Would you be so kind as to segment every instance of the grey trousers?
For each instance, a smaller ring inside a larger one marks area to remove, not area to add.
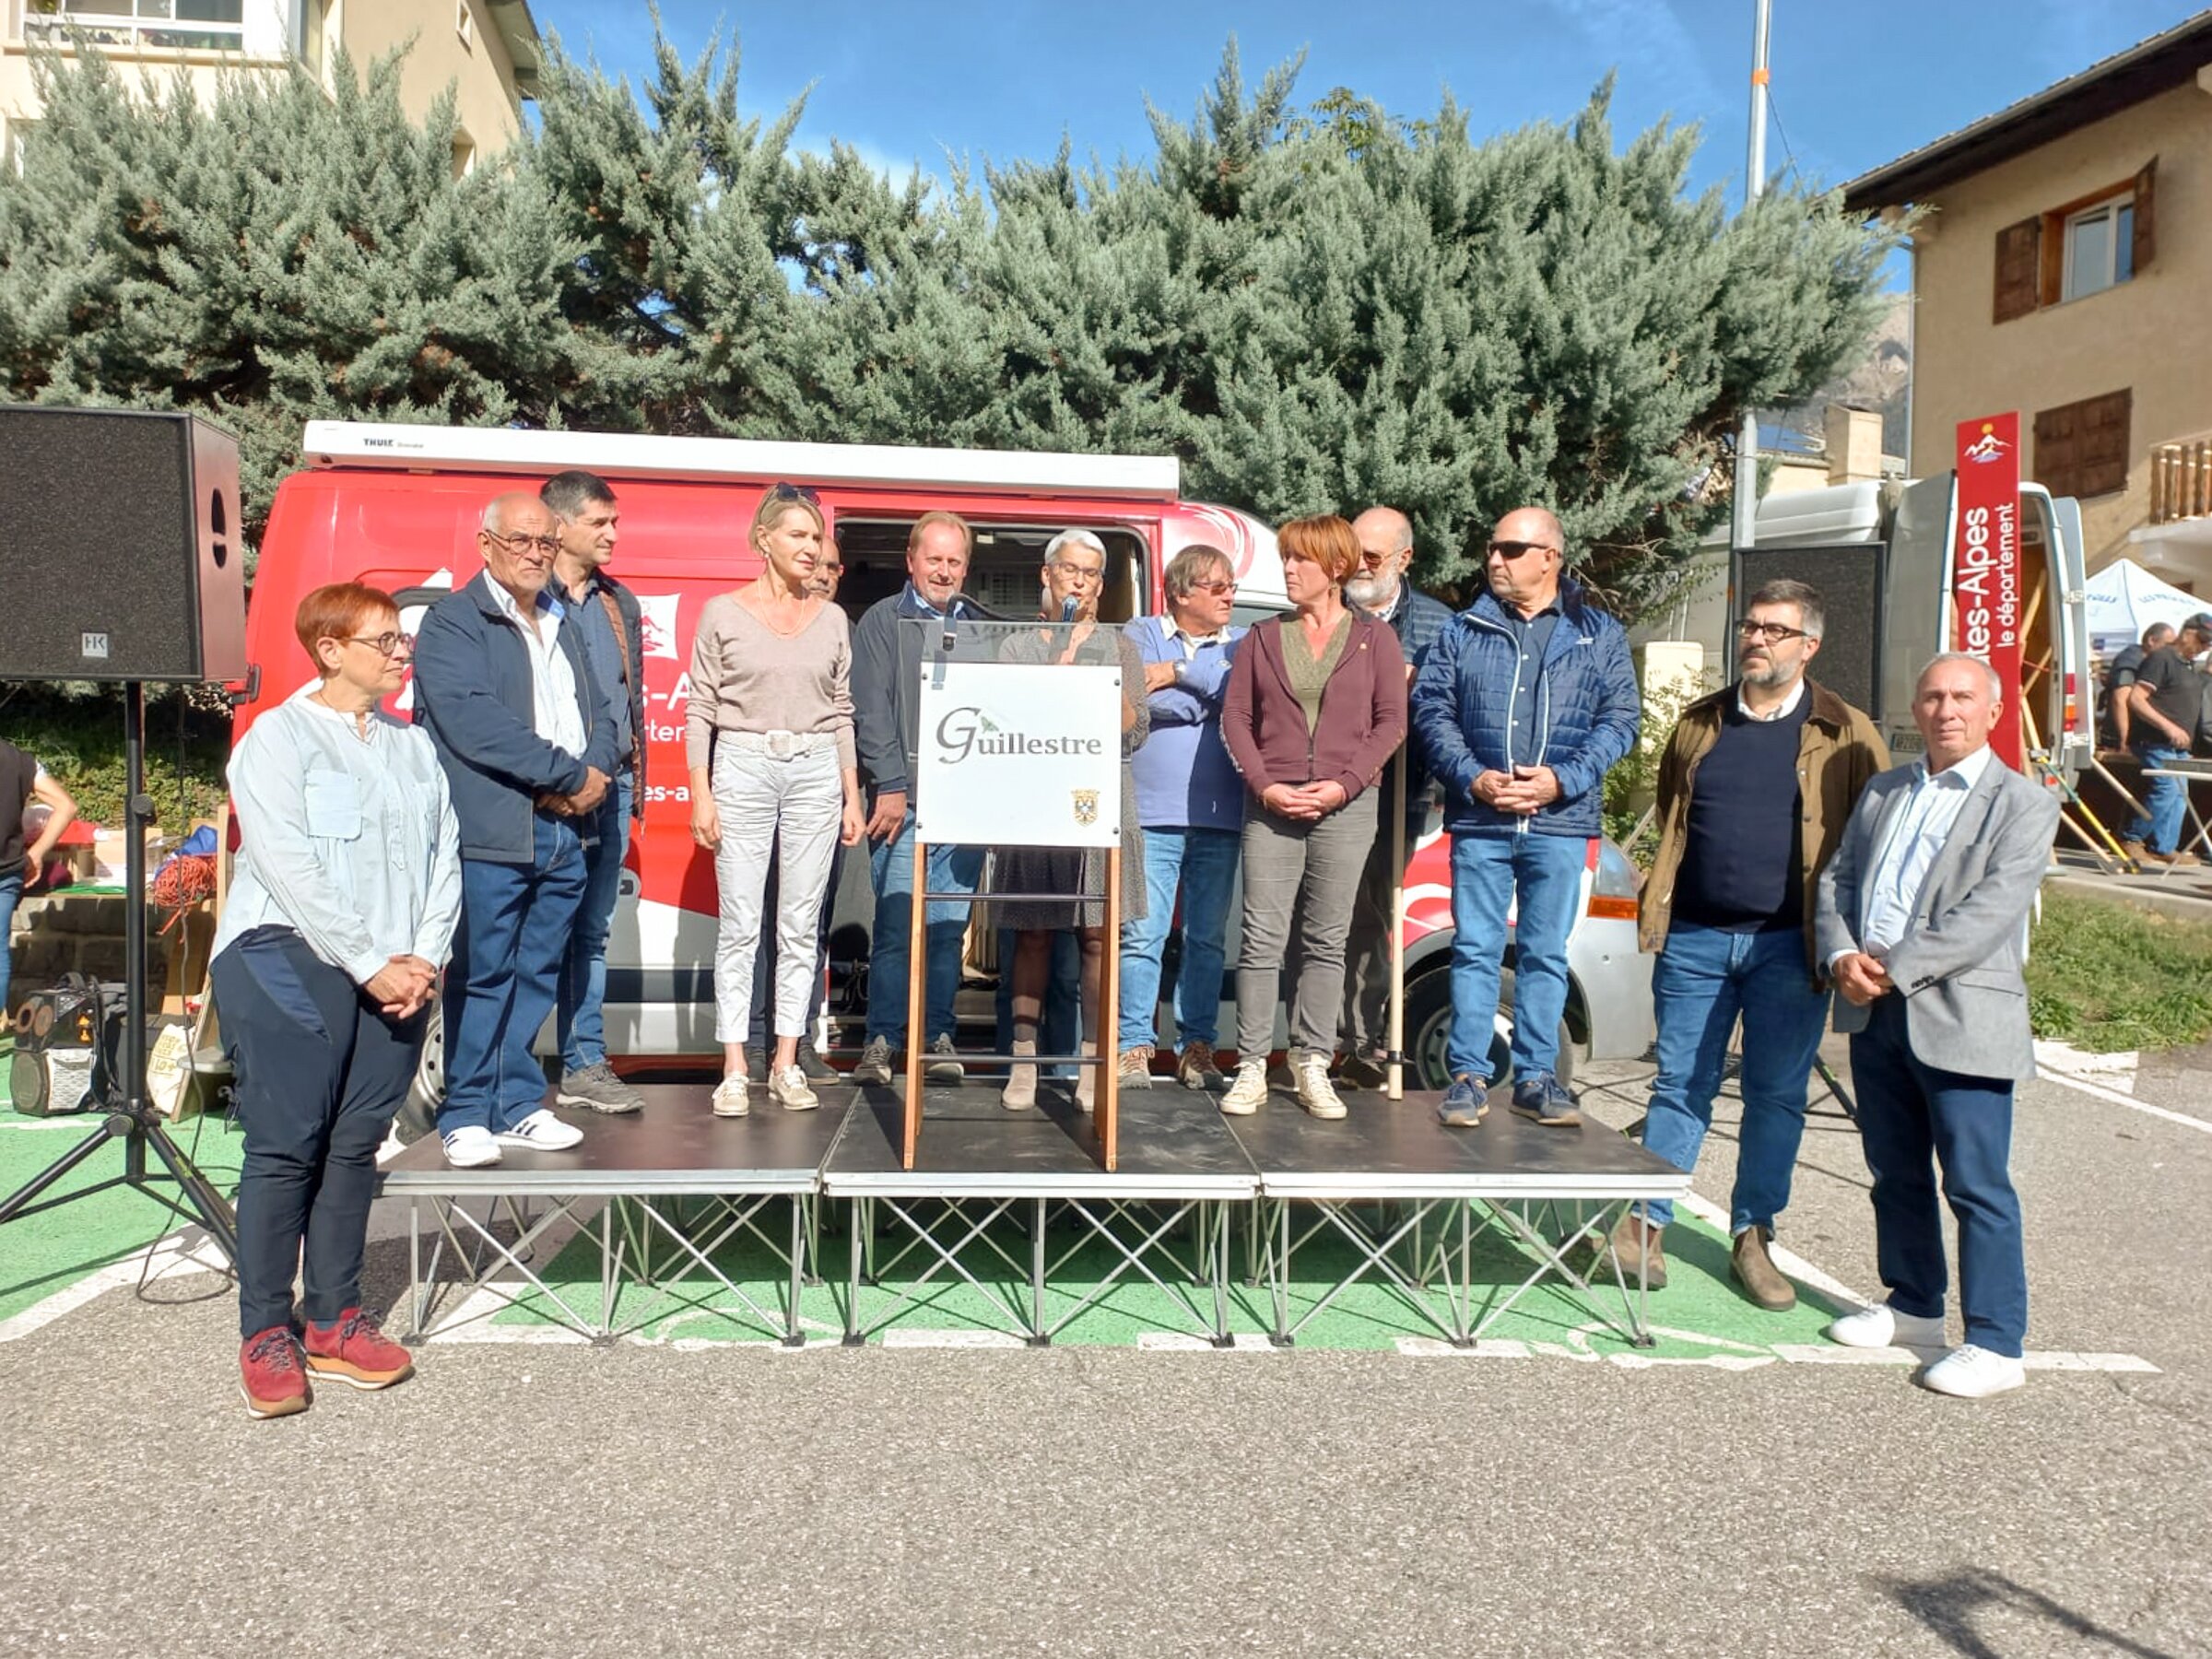
[[[1299,967],[1289,995],[1288,1048],[1332,1054],[1344,995],[1347,943],[1357,893],[1376,832],[1378,792],[1368,788],[1340,810],[1316,822],[1284,819],[1250,802],[1243,831],[1243,901],[1237,981],[1239,1059],[1268,1053],[1285,959],[1295,943]]]

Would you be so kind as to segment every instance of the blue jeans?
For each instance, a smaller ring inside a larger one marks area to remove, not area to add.
[[[547,1079],[532,1050],[535,1035],[555,1005],[564,952],[585,882],[585,862],[576,831],[566,823],[541,812],[535,817],[535,863],[526,865],[464,858],[462,914],[447,974],[442,1009],[446,1052],[446,1093],[436,1120],[441,1135],[471,1125],[502,1133],[544,1104]]]
[[[573,1072],[606,1061],[603,1011],[606,984],[606,951],[632,824],[633,777],[626,768],[614,780],[596,843],[584,849],[584,886],[560,974],[556,1030],[564,1070]]]
[[[2023,1351],[2028,1309],[2021,1211],[2008,1171],[2014,1083],[1948,1072],[1927,1065],[1910,1050],[1904,998],[1893,992],[1876,1001],[1868,1029],[1852,1036],[1850,1050],[1863,1147],[1872,1180],[1879,1276],[1894,1309],[1915,1316],[1939,1318],[1944,1312],[1947,1277],[1935,1165],[1940,1165],[1941,1191],[1956,1218],[1959,1236],[1959,1274],[1966,1341],[2000,1355],[2018,1358]]]
[[[1224,976],[1226,927],[1242,841],[1239,831],[1146,826],[1143,837],[1147,914],[1122,925],[1119,1047],[1124,1050],[1154,1043],[1164,946],[1173,922],[1179,885],[1182,900],[1181,919],[1182,959],[1173,995],[1179,1043],[1216,1041]]]
[[[1075,1054],[1082,1039],[1081,957],[1079,934],[1072,930],[1054,931],[1037,1036],[1038,1053]],[[997,929],[997,957],[1000,968],[995,1002],[995,1041],[998,1053],[1010,1054],[1015,1038],[1013,976],[1018,931],[1003,927]],[[1043,1067],[1044,1076],[1074,1078],[1079,1069],[1070,1064]]]
[[[2147,772],[2143,779],[2146,817],[2134,819],[2124,839],[2142,841],[2151,851],[2171,855],[2180,848],[2185,820],[2186,785],[2182,777],[2147,775],[2151,768],[2164,768],[2187,758],[2187,751],[2172,746],[2130,746]]]
[[[910,814],[896,837],[871,849],[871,878],[876,899],[871,942],[866,1033],[869,1040],[883,1037],[896,1048],[905,1042],[910,974],[910,928],[913,885],[913,817]],[[954,999],[959,984],[962,945],[971,905],[938,900],[928,905],[925,914],[924,1043],[954,1031]],[[925,881],[929,890],[975,892],[981,878],[985,850],[980,847],[933,845],[928,853]]]
[[[1743,1118],[1731,1209],[1731,1232],[1759,1225],[1771,1230],[1786,1206],[1806,1112],[1807,1085],[1830,1008],[1829,992],[1813,988],[1802,929],[1740,934],[1675,921],[1653,971],[1659,1063],[1641,1138],[1647,1149],[1686,1173],[1694,1170],[1723,1077],[1729,1041],[1741,1014]],[[1664,1228],[1674,1219],[1672,1201],[1655,1200],[1647,1206],[1649,1222]]]
[[[1511,908],[1514,908],[1515,978],[1510,1056],[1512,1075],[1521,1080],[1556,1073],[1559,1030],[1568,994],[1567,944],[1575,915],[1588,844],[1584,838],[1526,832],[1457,835],[1452,840],[1452,902],[1454,930],[1451,961],[1453,1017],[1447,1048],[1451,1074],[1490,1082],[1498,998]]]
[[[0,1020],[11,1016],[13,1011],[8,1000],[11,973],[11,955],[8,946],[13,914],[22,896],[23,877],[21,872],[0,877]]]

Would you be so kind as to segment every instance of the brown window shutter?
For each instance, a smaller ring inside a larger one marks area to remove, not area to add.
[[[2039,412],[2034,420],[2033,477],[2056,496],[2085,498],[2125,489],[2131,452],[2132,389],[2124,389]]]
[[[2155,251],[2155,180],[2158,159],[2155,155],[2135,178],[2132,252],[2133,270],[2137,276],[2151,264]]]
[[[2000,324],[2038,309],[2041,222],[2039,215],[2001,229],[1996,235],[1994,321]]]

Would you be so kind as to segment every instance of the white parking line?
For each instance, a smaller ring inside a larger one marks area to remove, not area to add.
[[[2205,1133],[2212,1133],[2212,1122],[2155,1105],[2119,1091],[2057,1073],[2045,1066],[2039,1066],[2038,1075],[2041,1079],[2095,1099],[2117,1104]]]

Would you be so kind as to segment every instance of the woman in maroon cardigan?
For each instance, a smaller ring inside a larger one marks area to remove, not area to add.
[[[1297,611],[1253,627],[1237,653],[1225,693],[1220,732],[1252,796],[1243,831],[1243,910],[1237,987],[1239,1069],[1220,1109],[1234,1115],[1253,1112],[1267,1098],[1265,1073],[1283,962],[1288,954],[1300,964],[1290,996],[1288,1058],[1300,1104],[1317,1118],[1341,1118],[1346,1111],[1328,1077],[1343,996],[1346,945],[1359,886],[1378,823],[1373,785],[1384,760],[1400,747],[1406,731],[1406,673],[1399,641],[1389,625],[1347,608],[1341,584],[1359,566],[1360,547],[1346,520],[1324,516],[1291,521],[1277,532],[1287,591]]]

